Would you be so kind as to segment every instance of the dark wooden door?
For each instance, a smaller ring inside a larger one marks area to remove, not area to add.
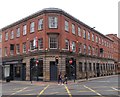
[[[57,79],[57,67],[55,63],[55,61],[51,61],[50,64],[50,80],[52,81],[56,81]]]

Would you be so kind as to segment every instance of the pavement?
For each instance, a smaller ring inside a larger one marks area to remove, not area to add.
[[[17,81],[13,80],[15,81],[9,81],[12,83],[16,83],[30,85],[44,85],[48,84],[51,85],[58,84],[58,82],[56,81],[50,81],[46,82],[42,81],[32,81],[32,84],[31,81]],[[94,80],[98,80],[104,78],[115,77],[119,75],[112,75],[108,76],[104,76],[91,78],[88,78],[88,80],[84,79],[75,80],[75,83],[74,80],[68,80],[68,84],[74,84],[88,81]],[[0,80],[0,83],[5,84],[6,83],[5,79],[4,81]]]

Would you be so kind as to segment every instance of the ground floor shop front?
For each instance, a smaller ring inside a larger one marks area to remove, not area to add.
[[[53,81],[57,80],[58,75],[61,71],[63,77],[65,73],[67,73],[68,79],[81,79],[95,77],[111,75],[116,74],[116,65],[114,62],[114,60],[100,58],[87,56],[70,54],[58,53],[52,54],[54,53],[50,53],[48,54],[37,54],[20,58],[19,60],[14,58],[14,60],[12,59],[7,60],[3,60],[3,78],[10,76],[11,80],[28,80],[45,81]]]

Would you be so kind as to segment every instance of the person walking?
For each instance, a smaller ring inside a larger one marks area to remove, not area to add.
[[[65,73],[64,78],[63,84],[66,83],[67,85],[67,73],[66,75]]]
[[[61,71],[58,76],[58,86],[61,81],[61,85],[62,83],[62,76]]]

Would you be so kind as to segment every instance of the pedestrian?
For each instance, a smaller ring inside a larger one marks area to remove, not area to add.
[[[67,85],[67,73],[66,75],[65,73],[64,78],[63,84],[66,83]]]
[[[62,76],[61,71],[58,76],[58,86],[61,81],[61,85],[62,83]]]

